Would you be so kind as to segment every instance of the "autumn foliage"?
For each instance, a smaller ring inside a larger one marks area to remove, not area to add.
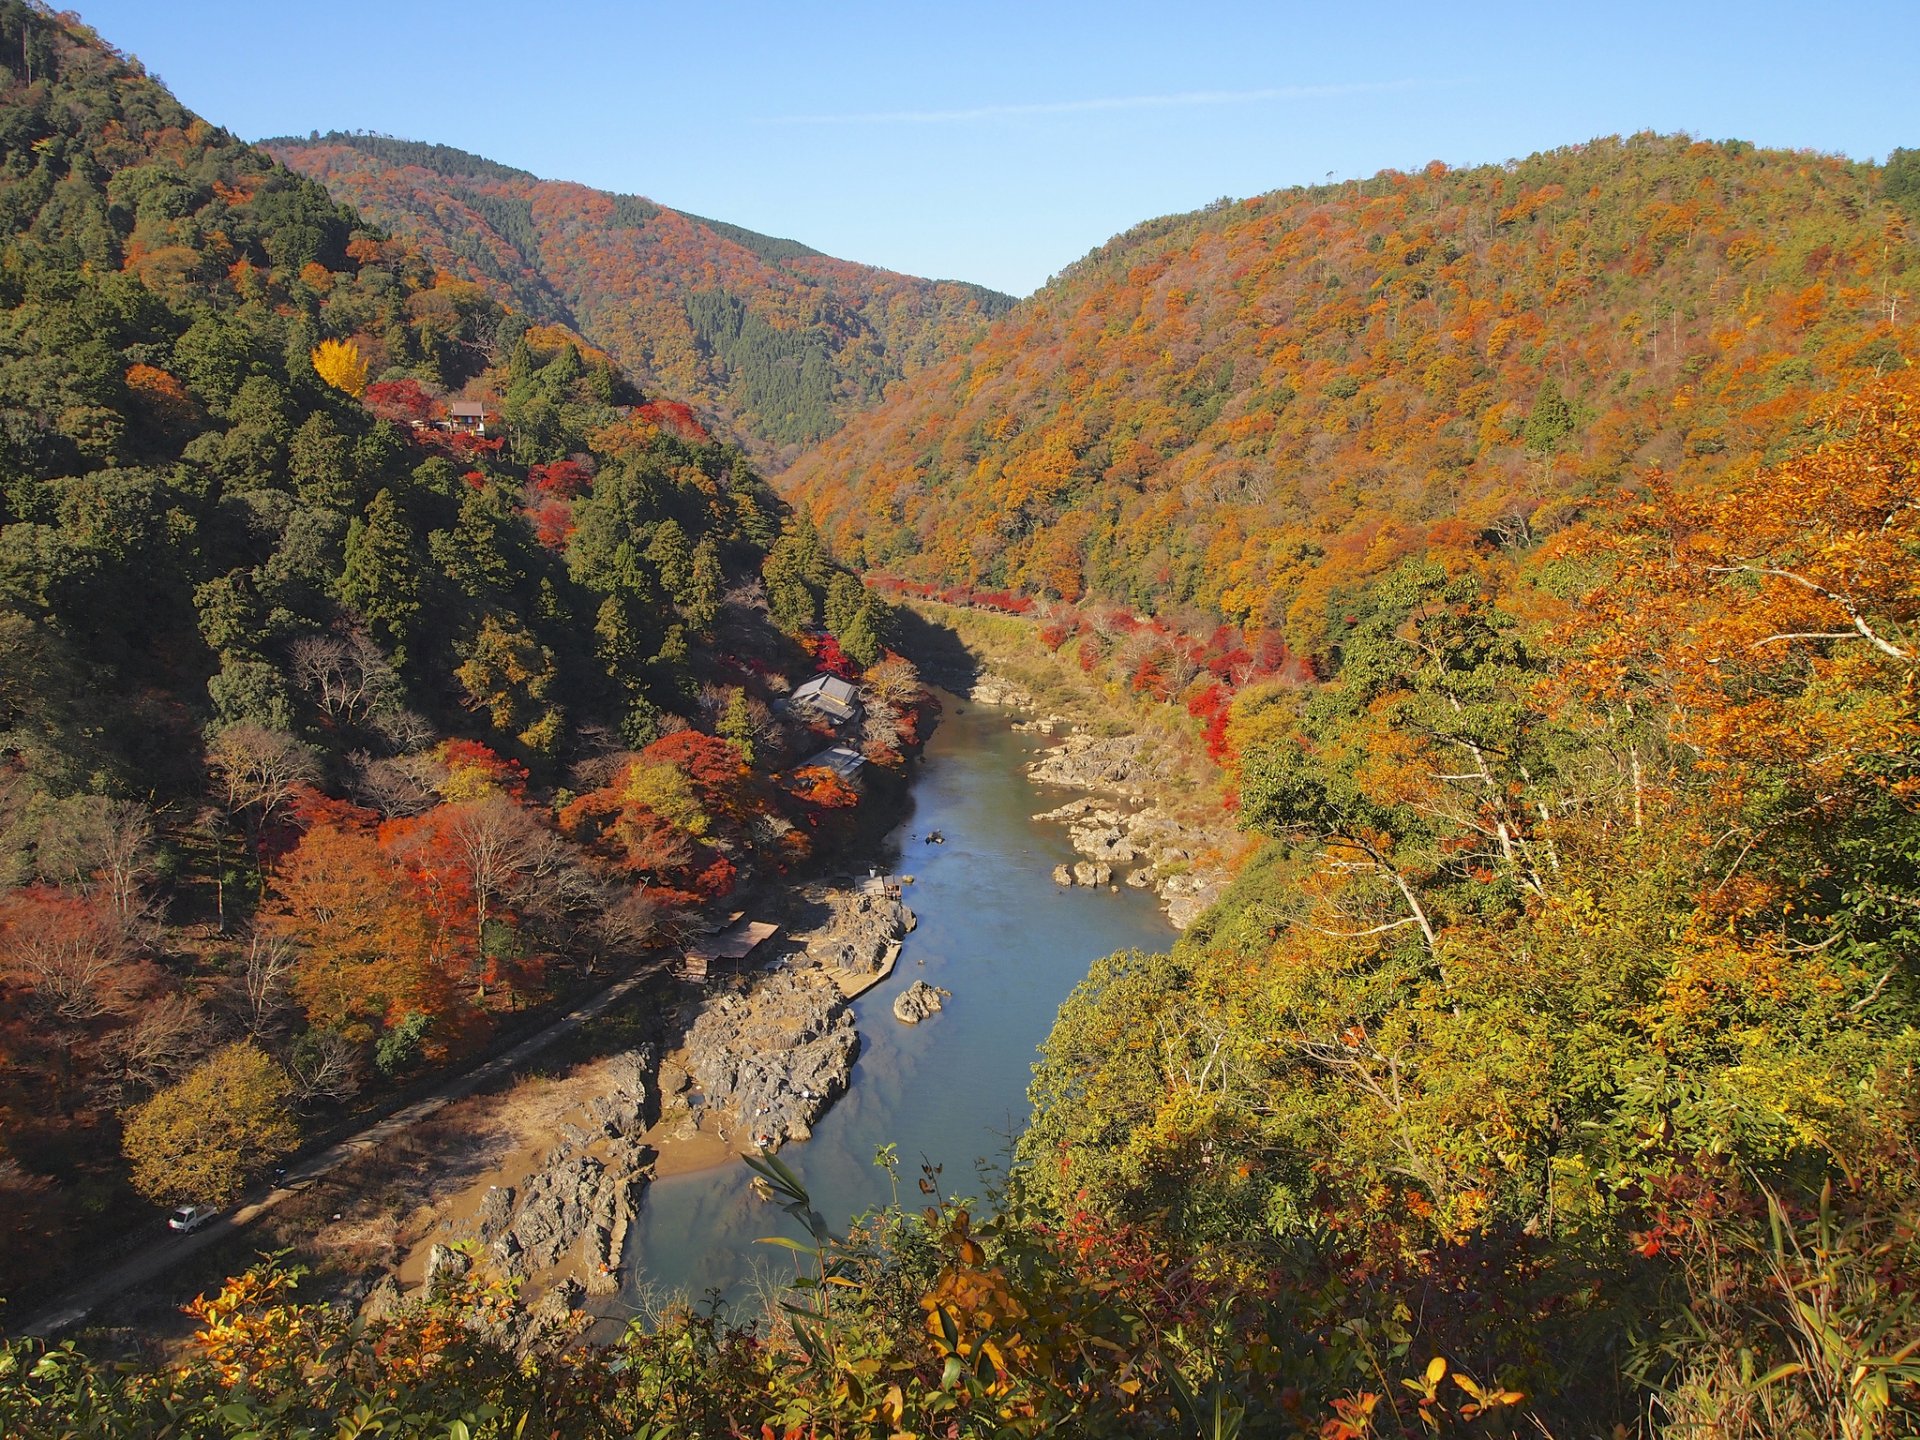
[[[1354,591],[1419,552],[1533,543],[1660,465],[1704,482],[1779,459],[1810,402],[1910,353],[1919,255],[1871,166],[1677,137],[1635,135],[1545,152],[1505,166],[1384,173],[1362,182],[1284,191],[1140,226],[1070,267],[965,353],[927,370],[795,464],[787,487],[840,554],[911,583],[1173,614],[1182,606],[1284,640],[1303,656],[1333,659]]]
[[[266,142],[274,155],[419,248],[438,269],[530,315],[573,314],[589,340],[634,378],[648,397],[631,418],[634,425],[702,444],[709,430],[695,410],[718,417],[725,433],[741,436],[757,457],[787,454],[833,431],[895,381],[959,351],[1012,301],[976,286],[923,280],[834,259],[796,244],[575,184],[550,181],[455,150],[372,136],[333,133],[316,142],[292,137]]]

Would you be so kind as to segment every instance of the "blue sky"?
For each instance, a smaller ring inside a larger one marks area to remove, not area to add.
[[[548,177],[576,180],[795,239],[850,259],[1024,293],[1110,236],[1145,218],[1290,185],[1426,164],[1496,161],[1600,135],[1655,129],[1881,159],[1894,146],[1920,147],[1919,0],[1865,0],[1852,4],[1714,3],[1494,4],[1302,3],[1022,4],[588,3],[565,5],[397,0],[373,6],[291,0],[239,7],[186,0],[78,0],[83,18],[165,80],[187,105],[244,137],[362,128],[458,146]]]

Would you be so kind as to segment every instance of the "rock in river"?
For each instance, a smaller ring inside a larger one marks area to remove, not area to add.
[[[897,1019],[909,1024],[916,1024],[942,1008],[944,999],[950,997],[951,992],[931,985],[924,981],[916,981],[897,997],[892,1008]]]
[[[1109,884],[1112,877],[1112,869],[1108,864],[1084,861],[1075,863],[1072,869],[1075,884],[1090,887],[1097,887]]]

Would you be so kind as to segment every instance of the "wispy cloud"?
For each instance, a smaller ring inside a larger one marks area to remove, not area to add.
[[[1016,103],[1002,103],[960,108],[787,115],[771,117],[771,123],[795,125],[956,124],[1004,119],[1121,111],[1241,105],[1268,102],[1324,99],[1411,90],[1436,82],[1418,80],[1401,80],[1335,84],[1295,85],[1242,90],[1218,90]]]

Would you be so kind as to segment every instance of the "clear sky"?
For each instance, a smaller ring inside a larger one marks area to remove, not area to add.
[[[1289,185],[1425,164],[1496,161],[1598,136],[1654,129],[1881,159],[1894,146],[1920,147],[1920,0],[1568,3],[1192,3],[821,3],[682,0],[682,4],[291,0],[70,0],[110,43],[141,58],[188,106],[245,138],[357,128],[454,145],[545,176],[619,190],[908,273],[973,280],[1021,295],[1116,232],[1153,216]]]

